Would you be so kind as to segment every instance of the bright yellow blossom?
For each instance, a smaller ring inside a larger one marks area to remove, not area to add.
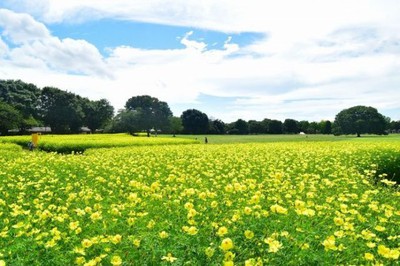
[[[111,261],[110,261],[113,266],[118,266],[122,264],[122,260],[120,256],[116,255],[114,256],[112,256]]]
[[[364,257],[366,260],[370,260],[370,261],[374,260],[374,255],[370,253],[366,253],[365,252]]]
[[[229,250],[233,248],[233,242],[230,238],[226,238],[224,239],[223,239],[220,246],[222,250],[226,251]]]
[[[163,256],[161,259],[165,261],[173,263],[173,262],[177,260],[177,258],[172,256],[172,254],[170,253],[168,253],[167,256]]]
[[[252,239],[254,236],[254,232],[253,232],[250,230],[246,230],[244,233],[245,237],[248,239]]]

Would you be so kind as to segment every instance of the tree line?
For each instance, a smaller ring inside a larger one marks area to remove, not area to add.
[[[114,133],[127,132],[134,134],[141,132],[146,132],[148,136],[159,132],[173,134],[297,134],[301,132],[308,134],[355,134],[359,135],[365,133],[384,134],[389,131],[400,132],[400,121],[392,121],[388,118],[378,113],[374,107],[357,106],[343,110],[337,114],[335,121],[322,121],[318,122],[300,121],[288,118],[282,121],[267,118],[261,121],[251,120],[247,121],[240,119],[231,123],[226,123],[218,119],[211,119],[204,113],[195,109],[189,109],[185,111],[178,117],[173,115],[167,103],[147,95],[134,96],[127,100],[125,106],[114,115],[114,109],[106,99],[93,101],[75,94],[52,87],[45,87],[41,89],[32,84],[17,80],[0,80],[0,133],[4,135],[9,134],[11,129],[18,129],[19,133],[23,134],[33,127],[50,127],[52,133],[79,133],[83,127],[89,128],[91,132],[101,131]]]

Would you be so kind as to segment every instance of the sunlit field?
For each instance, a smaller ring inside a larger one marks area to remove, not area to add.
[[[162,145],[88,149],[82,154],[62,154],[39,151],[30,152],[14,144],[0,144],[0,265],[339,265],[395,265],[399,263],[400,245],[400,190],[393,180],[398,177],[400,161],[400,140],[382,137],[369,140],[345,139],[341,141],[305,141],[257,143]],[[136,138],[145,141],[149,138]]]
[[[170,136],[166,137],[161,136],[157,137],[135,137],[128,134],[90,134],[68,135],[48,135],[44,134],[39,136],[38,150],[51,151],[62,153],[69,153],[74,152],[78,153],[83,152],[87,149],[92,148],[110,148],[115,147],[138,146],[164,145],[187,144],[200,143],[197,140],[188,138],[174,138]],[[15,143],[23,147],[27,147],[27,145],[33,138],[29,135],[27,136],[16,136],[0,137],[0,142]]]

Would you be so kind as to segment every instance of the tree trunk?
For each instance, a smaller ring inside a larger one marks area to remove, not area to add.
[[[360,137],[360,133],[357,133],[357,137]]]

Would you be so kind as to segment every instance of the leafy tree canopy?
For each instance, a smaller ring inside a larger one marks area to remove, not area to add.
[[[160,101],[156,98],[146,95],[141,96],[136,96],[132,97],[126,102],[125,107],[128,110],[138,113],[138,127],[142,130],[146,130],[148,134],[152,128],[157,129],[165,130],[169,129],[170,123],[170,118],[172,117],[172,113],[167,103],[162,101]]]
[[[376,108],[364,106],[355,106],[350,108],[343,110],[337,114],[335,118],[334,125],[335,134],[357,134],[358,138],[362,134],[384,134],[386,128],[387,122],[384,116],[378,112]]]
[[[20,124],[22,121],[22,117],[20,113],[20,112],[10,105],[4,102],[0,101],[0,131],[1,135],[7,135],[8,131],[8,130],[12,129],[19,128]]]
[[[185,111],[184,111],[181,116],[182,123],[184,130],[185,133],[194,134],[202,134],[207,133],[209,124],[209,120],[207,115],[204,113],[198,110],[194,109],[190,109]]]

